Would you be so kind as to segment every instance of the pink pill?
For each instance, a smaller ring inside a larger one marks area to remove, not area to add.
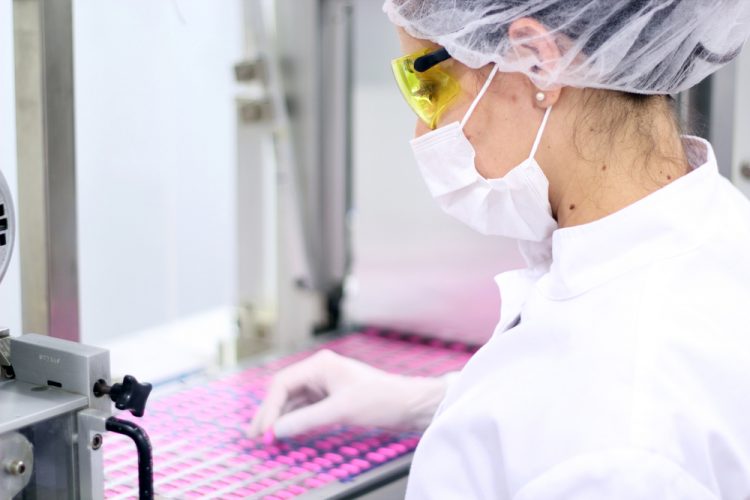
[[[276,457],[276,461],[277,461],[282,464],[287,465],[291,465],[295,464],[295,460],[292,458],[288,456],[282,455]]]
[[[340,466],[340,468],[344,470],[348,473],[352,475],[359,474],[361,471],[361,469],[355,465],[351,463],[345,463]]]
[[[307,462],[303,464],[301,466],[310,471],[317,472],[321,470],[321,466],[318,464],[311,462]]]
[[[328,442],[335,446],[340,446],[344,444],[344,440],[340,437],[336,436],[332,436],[328,438]]]
[[[275,492],[275,494],[278,498],[285,499],[293,498],[295,495],[292,493],[288,491],[284,490],[280,490],[280,491]]]
[[[262,439],[263,444],[268,445],[270,445],[274,443],[275,439],[275,434],[272,427],[263,434]]]
[[[358,456],[360,453],[357,449],[349,446],[343,446],[338,450],[344,455],[346,455],[351,457]]]
[[[343,458],[341,455],[333,453],[327,453],[323,456],[335,464],[337,464],[343,462]]]
[[[401,441],[401,443],[409,449],[411,449],[415,448],[418,443],[419,439],[417,438],[409,438]]]
[[[338,479],[344,478],[349,476],[349,474],[345,469],[341,468],[334,468],[329,471],[330,474],[336,478],[340,478]]]
[[[407,449],[403,444],[399,443],[393,443],[388,446],[390,448],[397,453],[400,454],[406,453]]]
[[[315,449],[308,447],[301,447],[298,451],[304,454],[308,457],[311,458],[315,457],[319,454],[318,453]]]
[[[322,486],[326,484],[325,482],[315,478],[309,478],[305,480],[305,485],[310,488],[317,488]]]
[[[308,491],[307,490],[307,489],[301,486],[297,485],[291,485],[286,489],[295,495],[300,495]]]
[[[297,461],[301,462],[306,460],[307,459],[307,455],[306,454],[299,451],[292,451],[288,453],[288,456],[296,461]]]
[[[355,448],[361,452],[365,452],[369,450],[370,448],[367,444],[360,442],[356,442],[351,444],[351,446]]]
[[[324,451],[328,451],[332,450],[334,446],[329,442],[327,441],[319,440],[321,441],[316,441],[314,444],[317,449]]]
[[[336,480],[336,478],[332,475],[328,473],[320,473],[315,477],[319,480],[325,482],[323,483],[328,483]]]
[[[393,458],[397,456],[398,455],[396,451],[390,448],[384,447],[382,447],[377,450],[377,453],[382,455],[388,458]]]
[[[369,448],[375,448],[379,446],[380,446],[381,442],[379,439],[375,438],[369,438],[363,441]]]
[[[246,488],[252,493],[253,493],[257,492],[266,488],[266,486],[262,484],[257,483],[253,483],[246,486]]]
[[[317,457],[313,459],[313,462],[316,463],[321,466],[326,468],[334,466],[332,461],[322,457]]]
[[[384,462],[387,461],[387,457],[380,453],[375,452],[371,452],[366,454],[366,458],[371,461],[379,464]]]
[[[362,470],[363,470],[367,469],[371,467],[370,463],[364,460],[356,458],[357,459],[352,459],[350,463],[358,467]]]

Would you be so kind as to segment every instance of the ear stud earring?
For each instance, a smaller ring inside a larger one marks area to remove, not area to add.
[[[535,97],[537,102],[542,102],[545,100],[546,96],[543,92],[538,92]]]

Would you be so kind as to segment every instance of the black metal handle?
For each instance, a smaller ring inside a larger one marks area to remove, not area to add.
[[[139,383],[132,375],[126,375],[121,384],[116,383],[111,386],[107,385],[106,381],[102,379],[98,380],[94,385],[93,392],[96,397],[101,397],[108,394],[119,410],[129,410],[135,416],[142,417],[145,411],[146,403],[152,389],[151,384],[145,383]]]
[[[119,419],[115,417],[111,417],[106,420],[106,430],[124,435],[133,440],[137,449],[138,461],[139,500],[153,500],[154,496],[153,487],[153,473],[152,450],[149,438],[146,432],[139,426],[129,421]]]

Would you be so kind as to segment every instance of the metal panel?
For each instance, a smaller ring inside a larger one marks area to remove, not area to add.
[[[106,419],[111,416],[109,412],[103,412],[95,410],[84,410],[77,414],[78,431],[77,436],[78,475],[79,479],[80,497],[89,500],[102,500],[104,496],[104,477],[102,444],[104,435],[106,431]]]
[[[296,156],[302,176],[303,197],[306,236],[312,265],[312,288],[336,295],[340,289],[349,266],[347,217],[351,204],[351,22],[352,4],[346,0],[280,0],[278,4],[278,44],[282,63],[284,88],[288,104]]]
[[[711,99],[709,121],[710,126],[708,138],[713,145],[720,171],[725,177],[732,179],[732,167],[734,160],[733,154],[734,144],[738,138],[734,133],[734,122],[737,102],[736,97],[736,80],[737,76],[736,63],[732,62],[711,76]]]
[[[55,387],[44,386],[11,380],[0,382],[0,434],[22,428],[39,422],[84,408],[88,407],[88,397],[64,391]]]
[[[17,381],[43,386],[51,385],[76,394],[87,396],[90,407],[103,411],[109,411],[111,403],[108,397],[95,398],[92,391],[95,383],[100,379],[110,381],[109,351],[100,348],[34,334],[11,338],[12,361]]]
[[[72,11],[72,0],[14,0],[14,30],[16,113],[19,184],[19,215],[20,235],[24,330],[33,331],[71,340],[79,340],[74,117]]]
[[[21,434],[27,437],[34,445],[34,469],[30,483],[23,492],[23,500],[79,500],[83,498],[79,493],[79,484],[77,474],[77,444],[71,437],[77,434],[77,421],[75,413],[67,413],[54,418],[37,422],[32,425],[21,430]]]

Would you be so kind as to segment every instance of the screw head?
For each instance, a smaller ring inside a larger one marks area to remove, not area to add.
[[[103,439],[101,434],[95,434],[92,439],[91,446],[93,450],[97,450],[102,447]]]
[[[6,465],[6,470],[9,474],[14,475],[23,475],[26,471],[26,467],[25,463],[21,460],[14,460]]]

